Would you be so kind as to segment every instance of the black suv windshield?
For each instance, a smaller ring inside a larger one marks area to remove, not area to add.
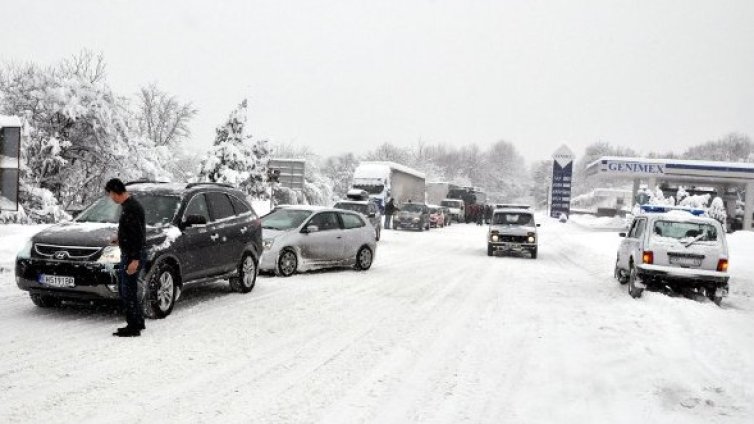
[[[281,209],[272,212],[261,219],[263,229],[276,230],[289,230],[299,227],[312,213],[312,211],[298,210]]]
[[[495,213],[493,220],[493,225],[509,225],[528,226],[532,225],[533,220],[533,216],[531,214],[523,213]]]
[[[348,203],[337,203],[334,208],[353,211],[361,213],[367,216],[368,212],[368,206],[364,204]]]
[[[176,196],[152,194],[139,193],[131,195],[143,206],[145,212],[146,224],[152,226],[156,226],[168,224],[172,221],[180,204],[180,198]],[[97,223],[108,223],[117,224],[119,220],[121,211],[121,206],[112,201],[109,197],[103,197],[94,203],[80,214],[75,220],[76,222]]]
[[[415,213],[423,213],[425,209],[424,205],[416,204],[406,204],[402,206],[401,210],[406,212]]]

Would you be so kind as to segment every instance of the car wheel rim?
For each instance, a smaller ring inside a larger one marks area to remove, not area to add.
[[[372,258],[371,251],[368,250],[370,249],[362,249],[359,260],[362,268],[366,268],[370,266]]]
[[[167,311],[171,305],[173,300],[173,293],[174,283],[172,275],[168,272],[166,272],[161,275],[160,280],[160,284],[157,295],[159,303],[159,306],[162,311]]]
[[[296,260],[294,255],[290,252],[286,252],[283,256],[281,260],[281,269],[283,274],[287,275],[291,274],[295,271],[296,263],[295,265]]]
[[[254,282],[254,278],[256,270],[255,269],[255,265],[253,259],[248,255],[243,262],[242,271],[243,275],[242,276],[242,280],[245,287],[251,287]]]

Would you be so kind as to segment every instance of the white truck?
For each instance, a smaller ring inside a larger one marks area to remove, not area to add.
[[[425,174],[400,164],[384,161],[371,161],[361,163],[355,170],[352,183],[352,188],[368,192],[370,197],[384,210],[384,206],[389,198],[393,198],[397,207],[410,201],[421,204],[425,203]]]

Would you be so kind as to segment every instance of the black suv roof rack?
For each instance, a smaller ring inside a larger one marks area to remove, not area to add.
[[[225,183],[211,182],[196,182],[192,183],[188,183],[186,187],[187,189],[199,186],[206,185],[211,185],[229,188],[235,188],[233,185]]]
[[[159,181],[145,179],[130,181],[123,185],[128,186],[138,184],[167,184],[170,182],[163,181]]]

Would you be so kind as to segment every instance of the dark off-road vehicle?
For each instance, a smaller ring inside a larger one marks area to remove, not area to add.
[[[144,207],[147,223],[146,264],[140,276],[140,292],[147,317],[160,318],[169,315],[184,286],[190,283],[222,279],[228,279],[233,290],[243,293],[251,291],[255,285],[262,248],[262,231],[259,219],[243,193],[228,185],[204,183],[181,184],[165,183],[128,183],[127,190]],[[35,235],[19,254],[16,261],[16,280],[19,288],[30,292],[31,300],[40,307],[56,306],[63,300],[96,300],[119,299],[118,276],[121,256],[119,247],[114,243],[121,207],[104,196],[84,210],[71,222],[52,226]]]

